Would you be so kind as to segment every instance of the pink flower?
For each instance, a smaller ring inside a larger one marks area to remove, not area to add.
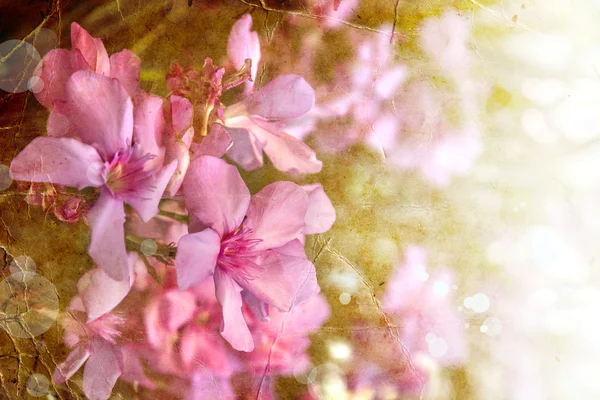
[[[303,246],[297,238],[303,233],[308,205],[308,195],[303,189],[291,182],[277,182],[269,185],[251,197],[249,191],[236,168],[215,157],[201,156],[192,163],[183,184],[183,190],[186,207],[191,214],[190,233],[179,241],[176,259],[177,279],[181,291],[199,284],[210,275],[214,276],[217,298],[223,309],[222,335],[236,350],[251,351],[255,345],[242,313],[242,289],[261,301],[286,312],[319,290],[313,265],[306,257]]]
[[[124,50],[109,57],[101,39],[93,37],[77,23],[73,22],[71,26],[71,34],[72,50],[60,49],[53,50],[46,54],[35,73],[43,82],[43,86],[39,92],[35,90],[35,95],[38,101],[48,109],[53,109],[55,101],[64,101],[66,97],[66,85],[71,75],[77,71],[82,70],[89,71],[117,79],[135,101],[145,96],[139,85],[141,61],[134,53],[128,50]]]
[[[453,278],[450,270],[438,269],[431,273],[426,272],[426,252],[420,247],[412,246],[407,249],[404,264],[397,268],[387,285],[383,303],[384,310],[392,314],[401,321],[402,329],[402,340],[410,352],[414,354],[418,353],[428,355],[432,353],[430,349],[433,341],[443,341],[448,348],[443,354],[433,351],[433,357],[443,366],[459,364],[465,362],[467,351],[464,333],[464,321],[451,300],[450,291],[453,285]]]
[[[128,280],[128,266],[124,238],[123,224],[125,220],[124,203],[131,205],[145,222],[158,212],[158,203],[177,165],[176,160],[163,167],[164,150],[157,145],[157,127],[151,113],[139,112],[144,109],[143,105],[134,112],[130,97],[117,80],[86,71],[77,71],[69,79],[65,88],[66,100],[55,105],[48,123],[48,132],[52,136],[55,126],[52,117],[60,106],[61,115],[68,116],[69,132],[82,141],[66,137],[39,137],[35,139],[12,161],[10,169],[13,179],[35,182],[50,182],[82,189],[86,187],[102,188],[100,197],[87,216],[92,229],[92,236],[89,253],[96,263],[114,280]],[[151,97],[144,101],[155,101]]]
[[[53,376],[54,383],[58,384],[66,381],[85,363],[83,378],[83,390],[89,400],[105,400],[109,398],[113,387],[123,370],[123,358],[116,341],[120,334],[114,327],[124,322],[119,318],[111,315],[106,315],[92,322],[85,323],[80,317],[84,309],[80,297],[75,297],[69,307],[71,313],[63,322],[65,330],[65,342],[72,350],[65,360],[57,366]]]
[[[263,165],[263,151],[266,153],[276,168],[282,171],[295,174],[316,173],[321,170],[322,164],[312,149],[301,141],[282,131],[283,125],[288,121],[300,118],[309,112],[314,107],[315,97],[313,89],[303,78],[297,75],[290,74],[277,77],[259,90],[252,92],[254,87],[253,83],[248,83],[245,89],[245,99],[224,109],[223,123],[234,143],[227,153],[230,158],[247,170],[253,170]],[[228,43],[228,57],[232,65],[238,69],[242,67],[244,60],[248,58],[252,60],[251,76],[254,81],[260,57],[260,46],[257,33],[249,31],[252,24],[251,16],[247,14],[234,24]]]
[[[306,144],[281,130],[283,124],[287,121],[300,118],[311,110],[314,104],[314,91],[304,79],[297,75],[290,74],[279,76],[263,87],[242,101],[225,108],[223,122],[233,141],[233,146],[227,151],[228,156],[247,170],[253,170],[263,165],[263,150],[277,169],[286,172],[295,174],[318,173],[322,167],[321,161],[317,160],[315,152]]]

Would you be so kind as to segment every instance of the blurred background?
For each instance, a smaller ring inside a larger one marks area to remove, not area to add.
[[[273,1],[168,0],[56,1],[0,2],[0,170],[0,261],[5,278],[18,257],[29,257],[44,279],[42,301],[60,315],[76,292],[76,281],[93,264],[88,256],[89,230],[83,221],[66,225],[42,209],[24,202],[25,192],[7,175],[9,162],[35,137],[44,133],[48,112],[33,98],[32,85],[13,77],[31,73],[43,55],[57,47],[70,48],[69,27],[73,20],[104,41],[109,54],[128,47],[142,59],[141,87],[153,93],[166,96],[165,76],[172,61],[201,68],[206,56],[222,63],[231,26],[242,14],[251,13],[263,52],[257,80],[259,86],[282,72],[302,74],[317,92],[317,108],[287,131],[311,144],[324,164],[322,173],[294,179],[268,166],[242,175],[253,193],[272,181],[292,179],[300,183],[321,182],[335,207],[338,219],[330,232],[307,239],[306,250],[316,267],[319,283],[332,311],[328,321],[311,336],[309,373],[278,376],[275,389],[280,399],[600,399],[600,380],[594,378],[600,359],[600,272],[597,268],[600,227],[600,111],[600,2],[592,0],[499,1],[313,0]],[[67,356],[60,325],[53,325],[36,339],[15,338],[0,329],[0,398],[37,397],[29,379],[35,373],[49,378],[56,364]],[[47,398],[80,398],[80,382],[49,388]],[[113,391],[113,398],[158,398],[121,381]]]

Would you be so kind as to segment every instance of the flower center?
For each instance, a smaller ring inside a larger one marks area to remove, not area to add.
[[[217,263],[221,267],[241,278],[249,280],[254,279],[257,273],[261,272],[265,269],[253,262],[260,252],[254,248],[263,240],[251,237],[252,228],[240,227],[237,231],[229,235],[222,240],[220,252]]]
[[[154,168],[146,168],[145,164],[156,157],[155,155],[147,154],[141,157],[135,158],[133,154],[133,147],[122,152],[120,151],[116,153],[111,162],[105,163],[105,171],[104,176],[105,186],[114,196],[131,195],[138,195],[149,188],[149,180],[154,172]]]

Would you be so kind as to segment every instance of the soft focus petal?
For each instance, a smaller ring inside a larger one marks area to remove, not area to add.
[[[317,173],[321,171],[322,167],[322,162],[317,159],[315,151],[306,144],[292,136],[280,131],[275,127],[267,123],[262,123],[255,121],[251,128],[251,132],[258,137],[260,141],[264,142],[264,150],[275,167],[281,171],[293,174],[302,174]]]
[[[252,17],[248,14],[244,14],[233,26],[227,44],[227,51],[228,57],[234,68],[238,70],[242,68],[246,59],[250,58],[252,61],[251,76],[253,81],[255,80],[261,55],[259,38],[257,32],[250,31],[252,24]]]
[[[156,390],[156,384],[148,377],[145,375],[144,368],[140,359],[144,350],[142,346],[134,343],[129,343],[120,347],[123,360],[123,373],[120,379],[124,379],[129,382],[136,383],[151,390]]]
[[[110,396],[117,379],[121,375],[123,367],[123,362],[120,352],[111,344],[103,340],[93,340],[90,344],[92,353],[89,358],[84,368],[83,383],[84,394],[91,400],[107,400]]]
[[[63,383],[67,380],[83,365],[90,355],[89,351],[83,344],[79,344],[74,348],[63,362],[57,365],[52,378],[53,382],[57,384]]]
[[[35,74],[42,80],[43,84],[41,91],[34,92],[36,98],[45,108],[52,109],[55,100],[64,101],[65,99],[64,91],[66,83],[73,72],[71,64],[71,52],[64,49],[54,49],[45,55]]]
[[[81,52],[85,60],[92,69],[97,73],[103,75],[108,75],[110,70],[110,64],[107,52],[103,44],[101,39],[92,37],[89,33],[78,24],[74,22],[71,25],[71,41],[73,50],[77,50]]]
[[[216,292],[216,296],[223,309],[223,321],[221,329],[222,336],[231,344],[234,349],[241,351],[249,352],[254,349],[254,345],[252,337],[242,313],[242,306],[241,287],[227,274],[217,267],[214,276]]]
[[[201,143],[194,147],[194,158],[201,155],[207,155],[220,158],[225,154],[232,144],[232,139],[229,133],[219,124],[213,124],[210,128],[208,135],[202,139]]]
[[[196,324],[190,324],[184,330],[181,337],[181,358],[185,366],[189,369],[195,369],[200,366],[216,373],[221,376],[232,374],[232,367],[229,360],[227,346],[221,337],[215,335],[214,331],[206,327],[200,326]]]
[[[206,229],[202,231],[186,235],[181,238],[178,245],[175,263],[176,265],[178,286],[180,290],[185,290],[192,286],[198,285],[213,273],[220,250],[221,239],[218,233],[211,229]]]
[[[159,212],[158,206],[166,187],[177,167],[178,162],[175,160],[169,164],[162,168],[158,174],[154,178],[149,186],[144,189],[143,194],[135,196],[129,196],[124,200],[134,208],[143,221],[147,222]]]
[[[262,240],[255,248],[259,249],[269,249],[279,247],[294,239],[304,231],[306,214],[308,206],[308,195],[302,188],[292,182],[282,181],[268,185],[252,197],[247,213],[247,219],[244,223],[246,227],[250,227],[253,231],[252,236]]]
[[[97,202],[88,214],[88,220],[92,230],[92,236],[89,250],[89,254],[99,267],[103,269],[111,279],[120,281],[129,279],[129,268],[125,244],[124,229],[125,216],[123,202],[111,196],[107,191],[103,191],[100,196]]]
[[[318,184],[305,185],[301,187],[308,193],[308,207],[305,219],[305,225],[304,234],[317,234],[327,232],[333,225],[336,219],[335,209],[326,193],[325,193],[321,184],[317,183]]]
[[[102,161],[96,150],[90,146],[71,138],[59,138],[37,137],[11,162],[10,172],[13,179],[17,180],[35,182],[46,182],[73,187],[80,189],[91,186],[98,186],[102,183],[99,173],[89,166],[101,165]]]
[[[263,150],[264,144],[258,138],[250,134],[247,129],[227,127],[227,130],[233,142],[227,153],[229,157],[247,171],[251,171],[260,167],[263,165]]]
[[[190,213],[194,214],[204,226],[212,228],[222,236],[226,233],[233,232],[241,223],[244,218],[250,199],[249,191],[236,168],[221,159],[209,156],[202,156],[192,162],[185,178],[183,186],[186,207]]]
[[[254,314],[255,317],[264,322],[269,322],[269,308],[268,304],[263,301],[259,299],[253,294],[247,290],[242,290],[242,297],[245,303],[247,304]]]
[[[305,257],[298,257],[280,253],[269,249],[262,255],[257,262],[265,270],[251,279],[247,280],[238,279],[237,282],[245,289],[252,293],[259,299],[283,311],[289,311],[294,305],[302,303],[320,290],[317,284],[314,265]]]
[[[106,161],[110,161],[115,153],[130,146],[133,128],[133,107],[130,97],[116,79],[98,75],[88,71],[76,71],[68,81],[66,89],[67,106],[66,115],[69,121],[70,129],[86,143],[94,146]]]
[[[245,101],[249,113],[271,120],[285,120],[299,118],[306,114],[313,108],[315,101],[315,94],[313,88],[299,75],[288,74],[279,76],[257,91]]]
[[[88,322],[92,321],[114,309],[125,297],[130,291],[132,284],[132,279],[119,281],[112,280],[102,269],[98,268],[86,273],[79,281],[86,285],[79,293],[88,315]],[[131,275],[132,273],[134,264],[137,259],[136,253],[130,253],[128,257],[129,269]]]
[[[110,76],[118,80],[121,85],[123,86],[131,98],[135,100],[141,91],[140,86],[141,59],[129,50],[123,50],[110,56]]]

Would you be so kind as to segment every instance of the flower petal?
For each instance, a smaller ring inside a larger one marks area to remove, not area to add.
[[[219,124],[213,124],[210,128],[208,135],[202,139],[202,141],[194,148],[194,158],[201,155],[208,155],[220,158],[225,154],[232,144],[232,139],[229,133]]]
[[[201,283],[212,274],[215,268],[221,245],[221,239],[218,233],[211,229],[206,229],[202,231],[186,235],[179,240],[175,262],[177,274],[177,280],[179,289],[184,290]]]
[[[154,96],[149,96],[138,104],[135,109],[134,123],[133,128],[135,157],[141,157],[150,154],[158,156],[148,162],[148,168],[159,166],[163,164],[165,151],[163,147],[162,141],[165,130],[165,120],[162,107],[163,103],[162,97]]]
[[[110,62],[110,76],[118,80],[128,93],[131,98],[135,100],[141,93],[140,82],[141,59],[130,50],[125,49],[120,52],[111,55],[109,60]]]
[[[254,344],[253,339],[242,313],[242,301],[241,292],[242,288],[225,272],[216,267],[214,276],[216,292],[216,296],[223,309],[223,322],[221,328],[221,335],[231,344],[233,348],[239,351],[251,352],[254,348]]]
[[[79,281],[87,285],[80,291],[80,295],[88,316],[88,323],[111,311],[124,299],[129,292],[133,283],[132,279],[119,281],[112,280],[100,267],[87,272]],[[136,253],[130,253],[128,257],[130,277],[132,277],[133,268],[137,258]]]
[[[227,153],[229,157],[247,171],[251,171],[260,167],[263,165],[263,150],[264,144],[254,135],[250,134],[247,129],[227,127],[227,130],[233,142]]]
[[[110,396],[113,388],[118,378],[122,374],[123,366],[123,361],[120,352],[111,344],[103,340],[94,340],[90,342],[92,352],[84,368],[83,383],[84,394],[91,400],[107,400]]]
[[[292,174],[299,174],[318,173],[322,168],[322,162],[317,159],[315,151],[303,142],[290,135],[280,131],[271,124],[254,120],[250,131],[261,141],[265,143],[264,150],[273,164],[278,170]]]
[[[52,109],[55,100],[64,101],[65,99],[64,91],[66,83],[69,78],[73,73],[73,69],[71,65],[71,52],[64,49],[54,49],[45,55],[40,65],[34,74],[42,80],[43,86],[41,90],[35,92],[35,97],[42,105],[48,109]]]
[[[117,80],[87,71],[76,71],[68,81],[66,88],[66,109],[64,115],[68,116],[70,129],[86,143],[95,146],[105,161],[110,161],[117,151],[128,148],[131,142],[133,127],[133,107],[130,97]]]
[[[83,365],[90,355],[89,350],[82,344],[78,344],[69,354],[66,359],[62,363],[58,364],[53,374],[52,381],[57,384],[63,383],[67,380]]]
[[[309,112],[313,107],[315,103],[315,94],[313,89],[300,75],[288,74],[279,76],[257,91],[245,101],[249,114],[257,115],[270,120],[284,120],[300,118]]]
[[[283,311],[289,311],[294,305],[302,303],[320,290],[317,283],[314,265],[305,256],[301,257],[280,253],[275,250],[267,250],[255,262],[265,270],[248,281],[235,277],[238,284],[261,300]]]
[[[67,138],[36,137],[11,163],[10,171],[12,178],[16,180],[35,182],[46,182],[73,187],[80,189],[91,186],[100,186],[102,183],[100,175],[95,173],[95,168],[89,168],[100,165],[102,161],[95,148],[73,139]]]
[[[71,25],[71,41],[73,50],[79,50],[90,67],[97,73],[103,75],[108,75],[110,71],[110,64],[108,55],[101,39],[99,38],[94,38],[84,29],[77,23],[73,22]]]
[[[331,201],[323,189],[322,185],[318,183],[314,184],[301,186],[308,194],[308,207],[305,219],[305,225],[304,234],[315,234],[327,232],[333,225],[336,219],[336,213]]]
[[[180,135],[191,127],[193,122],[193,106],[189,100],[183,97],[173,95],[169,97],[171,109],[172,120],[173,130],[176,136],[180,137]]]
[[[125,197],[125,201],[134,208],[140,217],[145,222],[147,222],[159,212],[158,205],[162,197],[166,187],[176,169],[178,164],[178,160],[173,160],[171,163],[163,167],[155,177],[151,184],[146,187],[142,195],[132,196]]]
[[[261,55],[259,38],[257,32],[250,31],[252,24],[252,17],[248,14],[244,14],[233,26],[227,44],[227,53],[229,60],[234,68],[240,70],[244,64],[246,59],[250,58],[252,60],[251,73],[252,80],[255,80]]]
[[[202,224],[215,230],[220,236],[233,231],[239,226],[244,218],[250,199],[250,193],[246,185],[235,167],[218,158],[209,156],[202,156],[191,162],[183,184],[183,190],[186,208],[199,219]]]
[[[115,198],[108,192],[103,190],[98,200],[87,216],[92,232],[92,236],[89,250],[89,254],[99,267],[103,269],[109,277],[115,280],[120,281],[129,279],[129,268],[125,244],[124,229],[125,216],[123,202]]]
[[[282,181],[273,183],[268,185],[252,197],[247,213],[247,219],[244,223],[245,227],[250,227],[253,231],[252,236],[262,240],[255,248],[259,250],[279,247],[292,240],[296,239],[303,231],[305,227],[305,217],[308,206],[308,195],[301,187],[292,182]]]

